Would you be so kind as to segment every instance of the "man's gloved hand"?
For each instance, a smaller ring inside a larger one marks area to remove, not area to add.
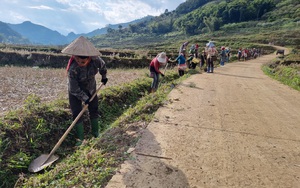
[[[107,78],[102,78],[101,81],[105,86],[108,80]]]
[[[160,75],[163,77],[166,75],[162,74]]]
[[[88,99],[84,102],[86,106],[87,105],[90,103],[90,99]]]

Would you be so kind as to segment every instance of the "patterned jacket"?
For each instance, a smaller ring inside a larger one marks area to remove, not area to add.
[[[96,90],[96,82],[95,75],[99,72],[103,79],[107,78],[106,77],[107,71],[105,63],[103,59],[97,56],[93,57],[87,66],[79,66],[75,60],[72,61],[69,68],[68,73],[68,89],[69,93],[75,96],[80,100],[85,101],[89,99],[94,93]]]

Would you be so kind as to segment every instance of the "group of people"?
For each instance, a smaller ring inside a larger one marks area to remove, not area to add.
[[[74,122],[76,119],[77,121],[75,125],[77,142],[76,141],[76,146],[80,146],[84,139],[84,130],[83,119],[80,115],[84,105],[88,108],[92,134],[95,138],[99,136],[99,130],[101,129],[98,118],[99,118],[98,101],[95,76],[98,72],[102,77],[101,81],[104,86],[108,80],[106,76],[107,72],[106,66],[104,61],[100,56],[100,52],[96,49],[92,43],[82,36],[74,40],[74,41],[62,50],[62,52],[71,56],[67,65],[68,81],[68,90],[70,106]],[[160,76],[164,77],[165,72],[160,71],[160,67],[165,67],[168,65],[168,61],[177,63],[178,72],[179,76],[183,76],[188,66],[187,64],[186,51],[189,42],[185,42],[180,47],[177,59],[172,60],[168,58],[165,52],[161,52],[154,58],[152,60],[149,67],[150,75],[153,79],[151,86],[151,92],[153,93],[158,89]],[[198,51],[200,45],[196,44],[191,46],[190,51],[190,56],[189,61],[192,62],[190,68],[195,68],[197,63],[200,63],[200,68],[202,68],[206,62],[207,68],[207,73],[213,73],[214,67],[213,63],[218,55],[218,52],[214,43],[211,41],[207,43],[205,48],[200,55]],[[228,48],[222,47],[220,55],[221,62],[220,63],[222,67],[227,60],[228,63],[230,52]]]
[[[262,52],[261,49],[252,48],[252,49],[245,48],[243,49],[244,48],[239,48],[237,53],[237,57],[239,61],[243,60],[244,61],[248,60],[252,58],[254,58],[254,59],[260,56]]]
[[[216,61],[218,56],[220,57],[220,66],[224,66],[226,61],[228,63],[230,58],[231,52],[229,47],[226,47],[222,46],[219,53],[213,41],[209,41],[206,45],[204,49],[200,55],[198,52],[199,45],[198,44],[194,45],[191,46],[189,53],[189,57],[186,62],[187,62],[189,68],[194,69],[195,69],[198,64],[199,64],[201,70],[206,63],[207,74],[208,73],[213,73],[214,65],[213,63]],[[195,51],[192,50],[195,48]]]
[[[159,68],[165,66],[169,62],[173,62],[171,63],[177,62],[177,67],[179,76],[183,76],[187,68],[195,69],[198,63],[201,70],[206,62],[207,68],[207,73],[213,73],[214,69],[214,63],[217,59],[218,55],[220,56],[220,66],[224,66],[225,62],[229,62],[230,54],[230,48],[222,46],[220,50],[220,55],[213,41],[209,41],[204,49],[200,55],[198,51],[199,49],[199,44],[192,44],[189,51],[189,58],[186,57],[187,47],[190,42],[185,42],[180,46],[177,58],[173,60],[167,58],[165,51],[160,53],[151,61],[150,66],[150,75],[153,79],[151,86],[151,92],[155,92],[157,90],[159,81],[159,76],[160,74],[163,78],[165,74],[161,72]]]
[[[192,44],[188,53],[189,55],[187,58],[187,47],[189,43],[190,42],[185,42],[180,46],[179,51],[178,57],[174,60],[168,60],[171,62],[178,62],[178,70],[179,76],[183,76],[186,69],[186,68],[195,69],[198,64],[199,64],[200,68],[202,69],[205,64],[206,64],[207,73],[213,73],[213,71],[214,67],[213,62],[217,60],[217,57],[220,57],[220,66],[224,66],[226,62],[228,63],[230,58],[231,52],[229,47],[226,47],[222,46],[219,53],[213,41],[209,41],[206,45],[204,49],[201,54],[198,52],[199,48],[199,44]]]

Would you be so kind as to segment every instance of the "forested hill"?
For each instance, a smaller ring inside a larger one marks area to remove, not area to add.
[[[231,23],[245,22],[255,20],[264,20],[269,22],[284,18],[289,19],[292,21],[300,21],[300,4],[299,0],[254,0],[250,1],[246,0],[189,0],[179,5],[174,11],[170,12],[166,11],[165,13],[158,17],[153,18],[151,21],[141,22],[131,26],[131,32],[146,32],[162,34],[174,31],[182,31],[191,35],[209,31],[215,31],[220,29],[220,27],[226,24]]]
[[[283,27],[294,27],[298,25],[300,21],[300,4],[299,0],[254,0],[250,1],[246,0],[187,0],[187,1],[179,5],[175,10],[170,12],[167,10],[162,15],[155,17],[150,20],[129,25],[129,27],[121,30],[110,30],[106,38],[109,39],[117,36],[120,38],[127,38],[133,36],[142,35],[153,36],[162,35],[178,35],[182,34],[186,36],[190,36],[219,31],[225,31],[239,23],[239,27],[266,27],[270,26]],[[100,38],[105,41],[106,39],[98,36],[93,39],[95,43],[101,46]],[[288,22],[291,26],[287,26]]]

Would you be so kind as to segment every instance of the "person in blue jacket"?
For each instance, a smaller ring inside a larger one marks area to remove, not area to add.
[[[187,69],[186,60],[183,53],[180,53],[178,57],[174,60],[169,60],[172,62],[176,62],[177,60],[178,64],[178,72],[179,76],[183,76],[185,73],[186,67]]]

